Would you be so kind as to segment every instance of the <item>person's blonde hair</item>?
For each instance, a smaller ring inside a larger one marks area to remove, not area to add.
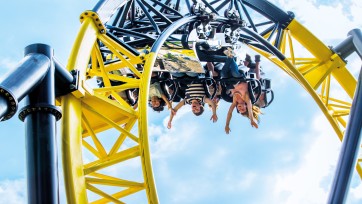
[[[262,114],[261,109],[258,107],[254,105],[252,105],[253,118],[257,120],[258,124],[260,121],[259,115]],[[249,112],[248,114],[248,109],[245,109],[247,110],[243,113],[240,114],[248,118]]]

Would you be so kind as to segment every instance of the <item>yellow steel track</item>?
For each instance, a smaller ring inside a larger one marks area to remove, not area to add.
[[[262,54],[274,63],[300,84],[313,98],[332,126],[340,140],[342,141],[350,111],[357,83],[356,79],[352,75],[346,67],[346,62],[324,44],[302,25],[298,21],[294,19],[285,30],[282,31],[282,41],[279,50],[287,57],[283,61],[278,59],[270,54],[254,48],[254,50]],[[358,158],[356,169],[362,180],[362,158]],[[303,53],[297,53],[294,47],[297,43],[305,49]],[[347,96],[331,93],[336,90],[344,93]],[[265,34],[264,38],[268,38],[269,34]]]
[[[97,14],[87,10],[82,15],[82,25],[72,51],[67,67],[70,70],[76,69],[80,70],[80,86],[78,91],[61,98],[61,102],[64,115],[62,127],[62,146],[64,171],[68,203],[107,203],[111,201],[115,203],[121,203],[121,199],[141,191],[146,192],[150,204],[158,202],[152,171],[148,144],[147,125],[147,93],[149,82],[150,69],[146,69],[141,73],[133,66],[143,62],[143,56],[135,56],[106,36],[96,24]],[[101,171],[106,168],[130,160],[135,160],[143,170],[140,176],[144,180],[130,180],[105,174]],[[140,93],[138,109],[133,109],[116,93],[129,88],[140,88]],[[117,65],[113,64],[109,66],[105,66],[96,40],[100,41],[106,45],[120,61]],[[115,137],[117,138],[110,149],[106,149],[100,138],[100,133],[112,128],[116,130]],[[138,78],[130,78],[109,74],[111,70],[129,68]],[[101,88],[90,87],[86,80],[99,75],[103,79],[105,87]],[[120,189],[112,195],[94,185],[105,186],[112,186]],[[82,156],[82,146],[94,156],[93,160],[85,162]],[[112,77],[126,84],[112,87],[110,83]],[[99,195],[99,199],[89,201],[86,191]],[[137,133],[130,132],[135,124],[139,125]],[[87,68],[91,58],[92,69]],[[109,99],[110,94],[114,99]],[[131,142],[126,142],[128,138]]]
[[[104,30],[99,24],[97,14],[87,10],[82,15],[82,24],[67,65],[68,70],[80,70],[79,80],[80,84],[78,90],[59,99],[63,110],[62,143],[64,174],[68,203],[124,203],[121,199],[143,192],[146,196],[149,203],[158,203],[157,194],[153,175],[148,141],[147,120],[147,99],[152,66],[156,59],[157,53],[150,53],[146,55],[136,56],[106,36]],[[346,63],[299,23],[294,19],[283,32],[283,40],[279,49],[287,58],[282,61],[271,55],[258,49],[254,49],[269,59],[293,78],[313,97],[341,140],[346,127],[349,112],[356,85],[356,80],[346,68]],[[105,170],[110,167],[133,160],[142,171],[137,179],[131,179],[120,176],[110,175]],[[138,108],[134,109],[116,93],[131,88],[139,88]],[[110,65],[105,65],[96,40],[101,42],[108,47],[119,61]],[[336,83],[350,98],[331,96],[331,83]],[[110,129],[116,130],[112,133],[115,139],[108,150],[104,144],[105,136],[101,134]],[[127,68],[133,72],[135,78],[129,78],[111,74],[111,71]],[[309,57],[294,52],[294,43],[300,43],[309,53]],[[91,81],[95,76],[103,77],[104,87],[100,88],[91,85]],[[115,79],[126,83],[116,86],[111,86],[110,79]],[[112,194],[98,186],[109,186],[115,189]],[[357,170],[362,179],[361,157],[357,165]],[[144,68],[141,72],[135,68],[137,64],[143,64]],[[92,157],[84,157],[84,152],[88,152]],[[90,199],[89,193],[95,195],[96,199]],[[92,70],[88,68],[91,61]],[[265,39],[270,37],[266,34]]]

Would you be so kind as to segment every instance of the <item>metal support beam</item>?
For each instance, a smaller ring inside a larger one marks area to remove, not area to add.
[[[334,179],[329,197],[328,204],[339,204],[344,203],[348,193],[350,181],[354,170],[356,165],[356,161],[358,156],[358,152],[360,145],[362,121],[362,77],[361,68],[359,76],[358,83],[350,112],[350,116],[343,141],[342,147]]]
[[[74,78],[72,74],[68,72],[68,71],[57,59],[53,57],[54,64],[55,68],[55,77],[56,83],[62,84],[66,85],[64,84],[70,85],[74,83]],[[57,82],[58,81],[60,82]]]
[[[70,73],[57,59],[53,57],[53,60],[55,68],[55,96],[58,97],[69,93],[77,89],[78,83],[78,73],[75,69]]]
[[[357,53],[360,57],[362,60],[362,34],[360,29],[353,29],[348,33],[348,37],[342,42],[331,50],[338,54],[341,58],[345,59],[354,52],[356,51]]]
[[[26,98],[25,106],[19,114],[19,118],[25,122],[26,130],[26,151],[27,155],[28,203],[33,204],[44,203],[55,204],[59,203],[58,182],[58,169],[56,141],[56,120],[61,117],[59,110],[55,106],[55,84],[54,80],[55,68],[53,60],[53,51],[50,46],[42,44],[35,44],[25,47],[25,56],[35,53],[39,53],[48,57],[50,60],[47,71],[40,81],[38,85],[33,88]]]
[[[15,68],[3,76],[2,80],[0,83],[0,121],[4,121],[11,118],[16,112],[18,107],[18,102],[22,100],[31,90],[35,86],[39,83],[44,76],[48,69],[50,61],[48,57],[42,54],[36,53],[32,53],[25,56]]]
[[[352,30],[347,34],[353,36],[353,43],[355,47],[355,49],[360,58],[362,59],[362,33],[360,29],[354,29]]]
[[[0,119],[7,113],[9,108],[8,109],[7,100],[5,98],[1,97],[0,98]]]

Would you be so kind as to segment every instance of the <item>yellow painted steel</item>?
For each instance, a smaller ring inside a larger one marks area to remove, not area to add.
[[[252,47],[253,49],[269,59],[299,83],[312,97],[326,117],[341,141],[347,124],[346,120],[349,115],[352,101],[357,84],[356,80],[346,67],[346,62],[325,45],[301,24],[295,18],[283,33],[280,51],[287,57],[282,61],[271,55],[263,51]],[[331,81],[333,78],[338,84],[340,90],[350,97],[347,102],[341,95],[333,97],[331,91]],[[297,42],[309,51],[309,56],[299,56],[293,47],[296,42]],[[362,163],[360,158],[355,166],[362,180]],[[269,38],[267,34],[264,38]]]
[[[86,72],[86,68],[88,64],[90,53],[94,44],[96,40],[97,32],[97,28],[94,24],[93,19],[87,18],[83,23],[78,33],[78,35],[75,41],[68,61],[67,68],[68,70],[72,70],[76,69],[80,71],[79,76],[79,82],[81,83],[77,91],[73,92],[74,95],[79,98],[85,96],[85,90],[83,84],[85,81]]]
[[[134,187],[130,188],[129,188],[120,192],[112,194],[112,198],[119,199],[133,194],[138,192],[142,190],[144,190],[144,188]],[[104,198],[100,199],[94,202],[91,203],[93,204],[100,204],[109,203],[110,201],[111,200],[107,198]],[[104,195],[108,196],[110,195],[106,194]]]
[[[128,50],[115,42],[106,35],[96,13],[87,11],[81,15],[82,25],[75,42],[67,66],[68,70],[76,69],[80,71],[78,90],[61,98],[60,102],[66,116],[63,118],[62,137],[63,162],[68,203],[106,203],[110,202],[123,203],[120,199],[134,194],[141,191],[145,191],[148,202],[157,204],[158,200],[153,175],[148,144],[147,117],[147,95],[152,66],[146,66],[142,72],[136,69],[136,65],[144,62],[145,55],[136,56]],[[137,158],[141,161],[143,182],[119,178],[98,172],[108,167]],[[139,89],[138,109],[132,107],[119,96],[118,92],[132,88]],[[120,61],[110,65],[105,65],[98,46],[97,39],[113,52],[111,57]],[[110,148],[106,148],[99,134],[111,129],[118,131],[118,137]],[[110,194],[101,190],[95,185],[122,187],[116,193]],[[112,72],[121,69],[126,69],[139,79],[116,75]],[[101,78],[105,87],[98,88],[88,81],[97,77]],[[84,162],[82,156],[83,151],[87,151],[95,157],[90,161]],[[88,199],[87,190],[96,194],[100,197],[92,201]],[[123,85],[111,86],[111,80],[122,81]],[[138,121],[138,135],[130,131],[133,127]],[[127,139],[133,141],[134,145],[123,145]],[[91,67],[88,66],[91,59]]]
[[[83,168],[82,151],[81,110],[81,102],[78,98],[85,96],[85,89],[81,86],[85,79],[85,68],[88,64],[89,58],[83,56],[90,56],[90,52],[96,39],[96,27],[91,19],[85,19],[76,39],[67,66],[67,70],[72,70],[77,68],[80,72],[79,76],[80,86],[77,91],[62,97],[61,102],[64,115],[63,118],[62,133],[62,151],[63,159],[62,157],[63,164],[64,178],[66,187],[67,201],[69,203],[88,203],[86,191],[86,184],[84,178]]]
[[[90,184],[87,184],[87,189],[88,189],[93,192],[103,197],[107,202],[104,203],[106,203],[111,201],[112,202],[120,204],[125,204],[125,203],[120,201],[116,198],[110,195]]]
[[[100,25],[99,19],[96,13],[87,11],[81,15],[82,25],[73,47],[67,66],[68,70],[76,69],[80,71],[79,79],[80,85],[78,90],[61,98],[60,102],[64,113],[62,129],[62,143],[64,174],[68,203],[106,203],[110,202],[123,203],[120,199],[144,190],[146,194],[148,202],[154,204],[158,203],[157,192],[153,176],[148,139],[147,114],[148,92],[152,68],[157,57],[157,53],[142,54],[137,56],[107,36],[104,27]],[[331,80],[335,80],[352,100],[356,86],[356,80],[346,68],[346,62],[333,52],[297,21],[293,20],[287,28],[282,31],[282,42],[279,49],[287,58],[280,60],[266,52],[253,48],[258,52],[269,59],[299,83],[310,94],[326,117],[341,140],[347,123],[346,119],[349,114],[351,102],[344,99],[331,96]],[[98,172],[99,171],[118,164],[138,157],[141,161],[143,181],[133,181]],[[129,105],[118,93],[125,90],[139,88],[138,103],[138,108]],[[118,131],[117,138],[111,148],[106,148],[98,135],[110,129]],[[101,42],[112,52],[106,59],[118,59],[115,63],[105,65],[99,47],[96,43],[97,39]],[[295,40],[310,52],[310,56],[300,56],[295,52],[294,45]],[[118,192],[110,194],[101,190],[95,185],[110,186],[117,188],[122,187]],[[101,78],[105,87],[92,87],[88,82],[96,77]],[[85,163],[82,156],[83,149],[94,156],[93,160]],[[101,196],[97,200],[89,201],[87,195],[87,190]],[[138,78],[131,78],[114,73],[122,69]],[[357,163],[357,171],[362,178],[361,158]],[[133,142],[133,146],[121,148],[127,139]],[[138,121],[138,134],[132,133],[132,129]],[[111,80],[123,82],[122,85],[112,86]],[[136,68],[136,64],[144,64],[142,72]],[[271,37],[269,32],[264,38]],[[88,66],[91,60],[91,67]]]
[[[143,183],[140,183],[129,181],[118,179],[102,179],[92,178],[88,178],[86,179],[87,183],[98,184],[106,184],[110,186],[115,186],[130,187],[134,186],[139,187],[143,187]]]
[[[149,174],[152,170],[151,159],[150,159],[148,139],[147,134],[148,136],[147,117],[147,109],[148,93],[151,75],[153,66],[157,56],[157,53],[152,53],[152,52],[148,54],[144,68],[143,77],[141,80],[140,88],[139,101],[139,108],[140,114],[139,123],[138,129],[140,137],[141,157],[143,165],[142,166],[143,168],[144,178],[151,178],[145,182],[149,184],[146,192],[149,198],[149,202],[152,204],[158,203],[157,192],[154,181],[153,176]]]
[[[298,21],[294,19],[287,28],[291,31],[293,37],[302,45],[320,62],[328,63],[331,67],[322,67],[310,73],[306,77],[311,86],[316,88],[317,83],[321,78],[325,78],[327,72],[331,72],[332,75],[351,98],[353,98],[354,93],[356,85],[356,80],[350,72],[345,67],[346,63],[336,54],[332,53],[332,51],[310,32],[302,25]]]
[[[110,157],[106,157],[87,164],[84,167],[84,174],[86,175],[90,173],[94,172],[98,170],[103,169],[105,168],[129,159],[134,158],[140,155],[139,148],[140,147],[136,146],[134,147],[133,147],[115,154]]]
[[[81,117],[81,102],[74,96],[70,94],[66,96],[62,97],[62,110],[63,114],[62,125],[62,157],[64,176],[66,188],[65,188],[67,196],[67,203],[80,203],[78,204],[88,203],[86,191],[86,186],[84,178],[83,167],[82,152]]]

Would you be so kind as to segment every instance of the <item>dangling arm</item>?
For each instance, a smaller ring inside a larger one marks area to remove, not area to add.
[[[164,100],[169,110],[173,109],[172,108],[172,106],[170,102],[167,98],[165,94],[161,94],[162,99]]]
[[[232,117],[232,113],[235,107],[236,107],[236,103],[233,102],[230,106],[229,109],[228,114],[227,112],[227,116],[225,128],[225,131],[228,135],[231,131],[231,129],[229,127],[230,122]]]
[[[253,116],[252,104],[250,99],[247,93],[246,96],[246,100],[245,100],[247,104],[248,116],[250,120],[252,128],[253,127],[258,128],[258,125]]]
[[[176,108],[171,108],[170,116],[167,127],[169,130],[172,126],[172,122],[173,118],[176,114],[177,111],[183,106],[184,106],[185,102],[185,100],[183,100],[179,102],[175,107]]]
[[[205,98],[204,101],[209,104],[212,108],[213,115],[212,116],[210,119],[211,120],[214,122],[216,122],[218,119],[216,112],[216,106],[214,102],[210,99],[209,98]]]

